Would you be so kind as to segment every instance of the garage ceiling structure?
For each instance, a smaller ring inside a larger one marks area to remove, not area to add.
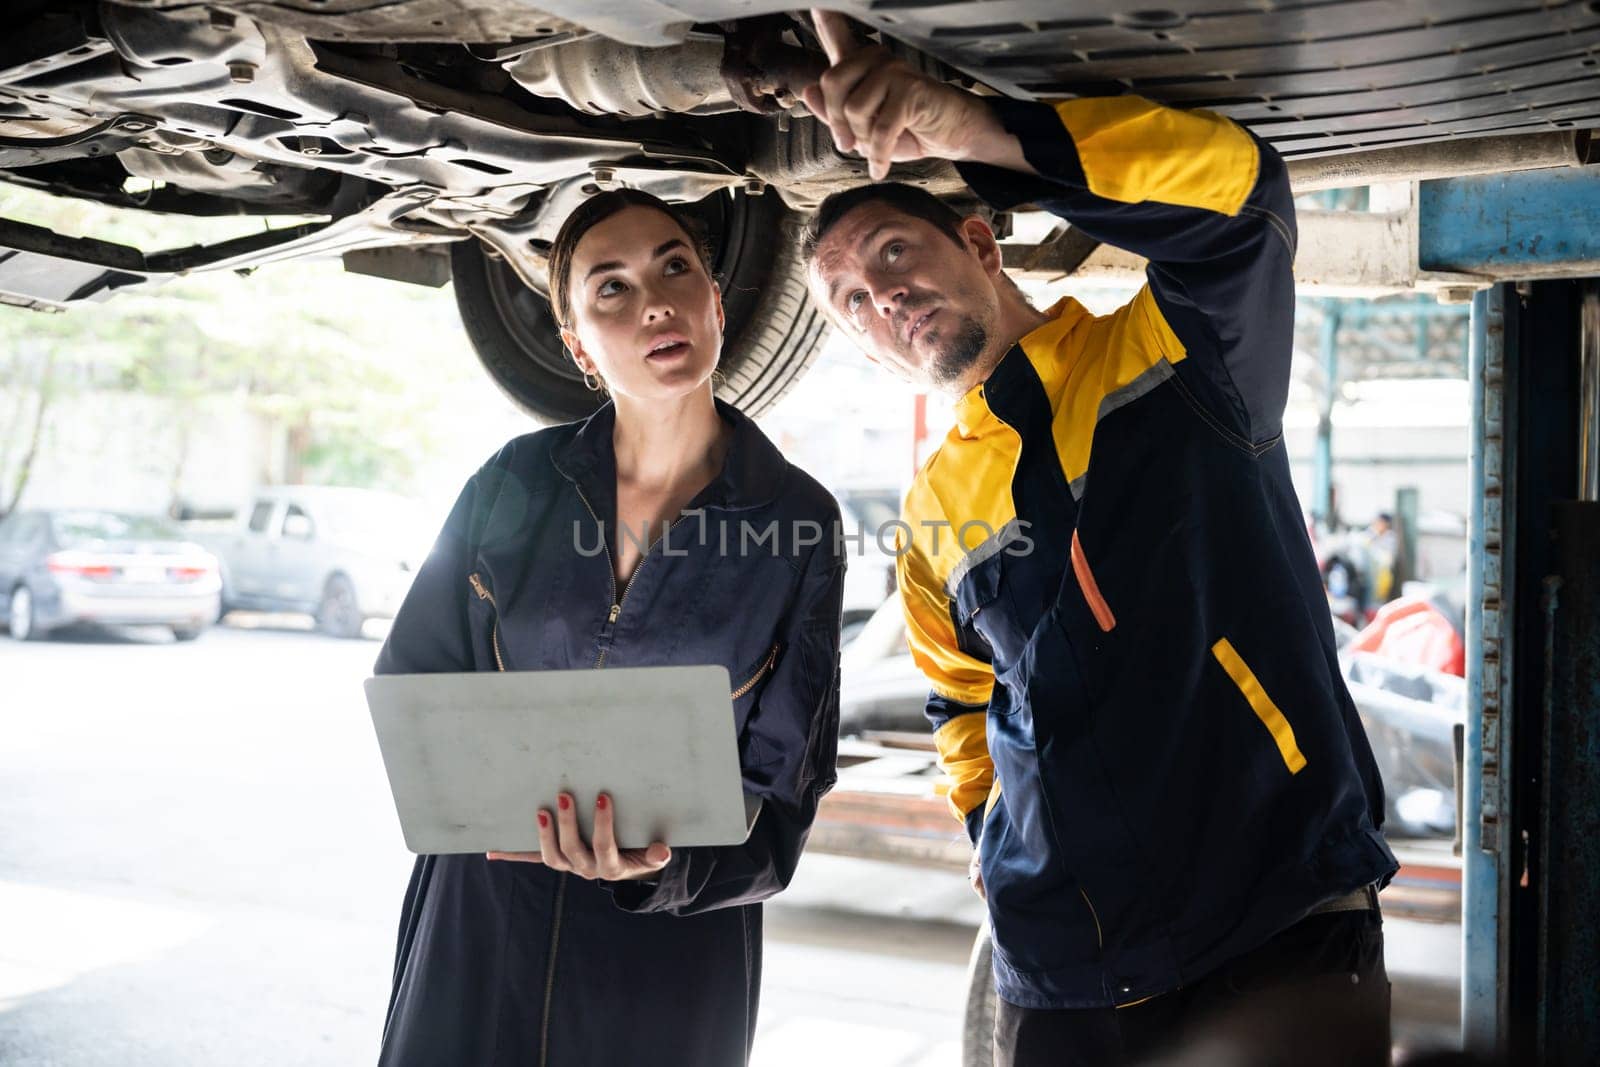
[[[1583,239],[1556,263],[1541,255],[1523,256],[1525,271],[1510,270],[1515,250],[1503,250],[1485,229],[1451,232],[1486,195],[1482,183],[1427,181],[1553,168],[1535,182],[1507,184],[1500,200],[1549,202],[1543,186],[1572,184],[1562,195],[1578,233],[1584,229],[1582,203],[1599,197],[1600,141],[1600,0],[1323,0],[1316,2],[1193,0],[1153,8],[1075,0],[1049,5],[1011,0],[934,5],[890,0],[855,7],[856,15],[885,33],[1006,94],[1050,99],[1134,93],[1176,106],[1212,108],[1246,125],[1285,155],[1296,192],[1393,180],[1424,183],[1392,201],[1363,212],[1329,212],[1302,204],[1296,278],[1306,291],[1347,296],[1431,290],[1459,302],[1497,278],[1591,274],[1599,261]],[[1136,257],[1059,232],[1041,246],[1008,249],[1007,265],[1039,278],[1137,283],[1146,265]],[[1524,228],[1549,240],[1551,226]]]

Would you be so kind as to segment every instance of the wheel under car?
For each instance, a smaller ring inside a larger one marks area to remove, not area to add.
[[[718,193],[685,208],[700,222],[711,249],[713,272],[721,288],[726,320],[717,395],[754,417],[771,408],[808,368],[824,336],[825,321],[808,300],[804,265],[798,248],[798,221],[775,194]],[[563,344],[546,294],[524,283],[511,266],[474,239],[452,247],[452,277],[462,320],[476,353],[498,386],[517,404],[547,423],[585,418],[604,402],[604,395],[589,390]]]
[[[8,619],[10,636],[17,641],[39,640],[44,636],[43,632],[37,627],[31,591],[25,586],[18,586],[11,594],[8,603]]]
[[[328,635],[343,638],[355,638],[361,636],[364,620],[353,583],[343,575],[334,575],[327,581],[316,616],[317,628]]]

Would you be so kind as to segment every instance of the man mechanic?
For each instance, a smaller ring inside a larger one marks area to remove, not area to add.
[[[842,15],[815,14],[832,65],[803,97],[843,150],[862,153],[876,182],[898,161],[942,157],[997,211],[1028,203],[1055,213],[1089,236],[1148,258],[1147,284],[1121,309],[1097,318],[1070,297],[1040,312],[1006,276],[991,227],[910,186],[878,183],[832,195],[814,215],[806,240],[812,296],[869,357],[907,381],[955,396],[956,425],[917,475],[905,499],[898,572],[913,657],[932,683],[927,705],[952,805],[976,848],[974,883],[989,901],[997,991],[996,1062],[1013,1065],[1126,1063],[1176,1049],[1220,1018],[1287,1001],[1298,1011],[1360,1014],[1371,1041],[1341,1062],[1387,1062],[1389,1002],[1377,892],[1398,866],[1379,832],[1385,802],[1370,747],[1338,668],[1330,617],[1281,438],[1293,336],[1295,216],[1283,160],[1246,130],[1212,113],[1174,111],[1133,96],[1042,103],[979,96],[919,74],[880,48],[859,45]]]

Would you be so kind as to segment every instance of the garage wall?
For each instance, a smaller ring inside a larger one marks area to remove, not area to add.
[[[1469,439],[1466,426],[1426,427],[1399,426],[1347,428],[1342,433],[1335,424],[1333,476],[1341,519],[1348,523],[1364,524],[1379,511],[1393,511],[1396,491],[1406,486],[1419,489],[1420,508],[1423,513],[1443,511],[1462,516],[1467,514],[1469,493],[1467,462]],[[1304,506],[1309,506],[1313,482],[1314,426],[1293,426],[1285,429],[1296,489]]]

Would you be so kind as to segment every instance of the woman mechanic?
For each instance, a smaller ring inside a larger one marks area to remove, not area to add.
[[[538,812],[540,853],[418,857],[405,895],[381,1065],[450,1064],[745,1064],[760,990],[763,900],[788,884],[821,796],[833,784],[838,722],[838,646],[845,560],[836,535],[839,507],[819,483],[786,459],[749,418],[711,393],[722,342],[722,299],[689,219],[662,200],[625,188],[590,198],[566,221],[550,252],[550,301],[575,363],[611,399],[589,418],[515,438],[469,479],[377,656],[376,673],[597,669],[675,664],[724,664],[730,677],[744,790],[763,802],[748,841],[724,848],[615,848],[610,797],[562,794]],[[594,805],[594,841],[576,830],[577,805]]]

